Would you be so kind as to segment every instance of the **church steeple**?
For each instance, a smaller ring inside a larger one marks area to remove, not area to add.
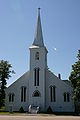
[[[38,16],[36,29],[35,34],[33,45],[41,47],[44,47],[43,39],[42,30],[41,24],[40,13],[40,8],[38,8]]]
[[[43,38],[41,25],[40,14],[40,8],[38,8],[38,14],[37,23],[35,35],[34,41],[31,47],[29,47],[30,53],[30,71],[29,86],[29,105],[38,106],[40,106],[43,111],[45,110],[45,100],[46,100],[45,95],[46,91],[45,93],[46,88],[45,90],[46,85],[45,87],[46,83],[45,85],[46,81],[46,77],[47,63],[47,50],[45,46],[44,47]],[[38,97],[37,101],[38,99],[37,103],[36,101],[36,97]]]

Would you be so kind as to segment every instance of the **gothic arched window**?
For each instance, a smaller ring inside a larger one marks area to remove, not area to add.
[[[26,88],[27,87],[23,86],[21,88],[21,102],[26,102]]]
[[[51,102],[55,102],[56,100],[56,87],[54,86],[50,86],[50,100]]]
[[[70,95],[71,94],[67,93],[67,102],[71,101],[70,100]]]
[[[36,52],[35,56],[35,60],[39,60],[39,52]]]
[[[64,102],[69,102],[70,100],[70,93],[66,92],[68,93],[64,93]]]
[[[64,93],[64,102],[66,102],[66,93]]]
[[[34,71],[34,86],[39,86],[39,73],[40,69],[39,68],[35,68]]]
[[[9,102],[11,102],[11,92],[9,95]]]
[[[10,93],[9,96],[9,102],[14,102],[14,93]]]
[[[40,97],[40,92],[39,91],[35,91],[32,96],[35,97]]]

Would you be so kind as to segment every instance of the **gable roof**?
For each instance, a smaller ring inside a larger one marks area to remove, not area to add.
[[[29,78],[29,75],[30,71],[28,71],[25,73],[19,78],[8,87],[6,89],[10,88],[12,86],[18,82],[19,81],[24,79],[22,78],[26,78],[26,81],[28,76]]]
[[[46,71],[49,76],[51,76],[52,79],[51,80],[55,80],[56,79],[57,84],[58,82],[59,81],[67,87],[67,86],[71,88],[72,88],[70,84],[67,83],[69,82],[63,82],[66,80],[62,80],[57,77],[54,73],[49,70]],[[55,79],[53,79],[53,78],[54,78]],[[67,79],[67,81],[68,81],[68,80]]]

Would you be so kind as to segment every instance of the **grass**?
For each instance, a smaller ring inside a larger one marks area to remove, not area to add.
[[[27,113],[14,112],[12,113],[4,111],[2,111],[1,110],[0,115],[27,115]]]
[[[1,107],[0,111],[0,115],[28,115],[28,113],[24,112],[25,113],[15,112],[12,113],[8,112],[5,111],[5,107],[3,107],[5,106]],[[43,116],[50,115],[58,115],[56,116],[61,115],[68,115],[66,116],[70,115],[68,116],[72,115],[75,116],[76,114],[77,113],[72,113],[68,112],[70,113],[66,112],[57,112],[53,113],[40,113],[38,114]],[[80,115],[79,113],[78,115]]]
[[[11,113],[7,112],[0,111],[0,115],[9,115]]]
[[[54,113],[50,114],[46,113],[39,113],[40,116],[50,116],[48,115],[52,116],[50,115],[63,116],[63,115],[66,116],[80,116],[80,114],[76,115],[75,113]],[[23,113],[17,112],[9,113],[11,112],[0,111],[0,115],[11,115],[18,116],[16,115],[23,116],[30,115],[27,113]],[[35,115],[36,115],[36,114],[35,113]]]

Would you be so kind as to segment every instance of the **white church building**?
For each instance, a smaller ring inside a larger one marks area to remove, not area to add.
[[[7,88],[6,89],[6,98],[5,107],[5,111],[9,111],[12,106],[13,111],[19,111],[22,106],[24,110],[24,111],[28,111],[30,104],[32,108],[34,108],[39,107],[41,112],[45,112],[50,108],[51,108],[53,112],[74,112],[74,102],[72,98],[72,88],[70,85],[68,80],[61,80],[60,75],[60,73],[58,77],[51,72],[48,68],[47,63],[47,53],[48,53],[47,49],[44,44],[42,32],[41,22],[40,15],[40,9],[38,9],[38,14],[36,30],[34,39],[33,44],[29,47],[30,53],[30,66],[29,71],[28,71],[24,74],[12,84]]]

